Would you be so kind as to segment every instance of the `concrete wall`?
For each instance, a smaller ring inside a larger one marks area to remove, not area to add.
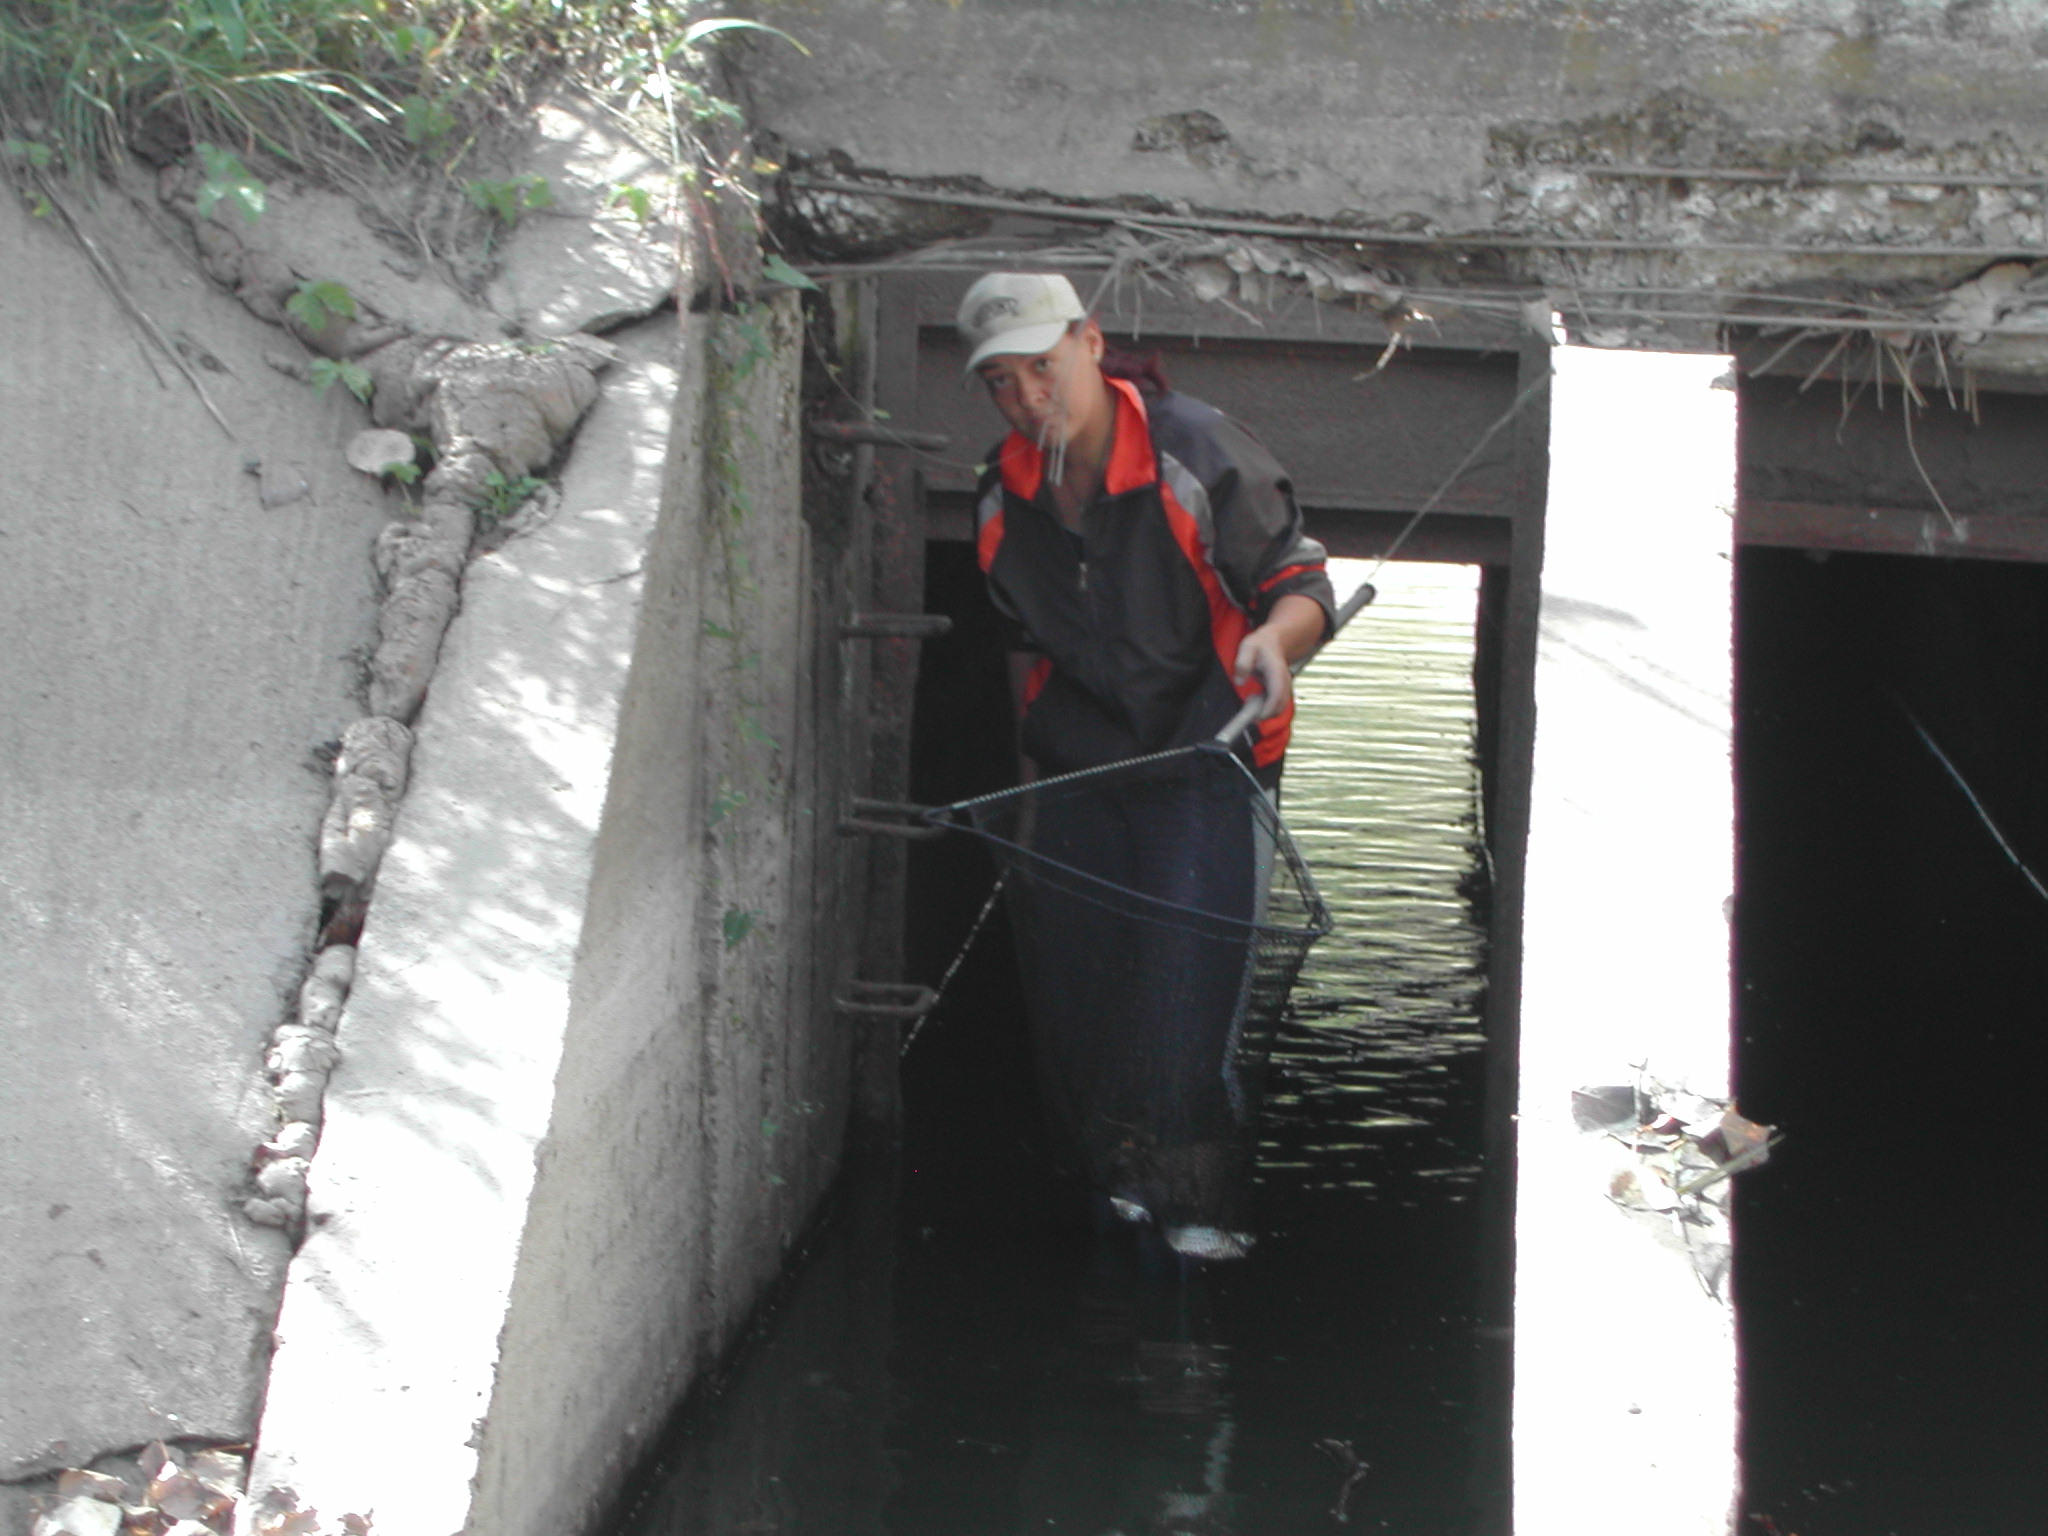
[[[317,750],[357,714],[360,658],[375,633],[370,541],[387,516],[383,493],[344,465],[340,449],[363,415],[340,389],[323,400],[264,366],[278,335],[198,275],[117,190],[76,211],[132,298],[182,353],[233,429],[230,437],[53,220],[33,220],[15,195],[0,202],[0,736],[0,1222],[0,1480],[20,1478],[165,1436],[241,1441],[253,1433],[267,1334],[288,1249],[283,1235],[241,1221],[251,1149],[275,1127],[262,1050],[298,982],[317,904],[312,847],[329,791]],[[0,1519],[13,1529],[22,1500],[0,1498]]]
[[[839,690],[815,686],[838,648],[834,573],[814,561],[799,504],[796,383],[802,350],[800,313],[790,297],[745,314],[648,323],[581,434],[557,521],[474,565],[420,727],[413,782],[365,937],[311,1189],[309,1237],[291,1267],[254,1479],[329,1515],[373,1509],[381,1533],[557,1532],[582,1528],[693,1376],[730,1338],[835,1172],[844,1130],[850,1040],[831,1013],[830,989],[844,966],[833,901],[855,872],[856,847],[834,838],[831,811],[851,762]]]
[[[1753,137],[1824,135],[1842,123],[1881,120],[1908,135],[1943,142],[2007,135],[2024,144],[2048,134],[2048,17],[2026,0],[1606,0],[1291,0],[1253,6],[1230,0],[817,0],[768,9],[811,47],[810,57],[763,46],[747,68],[763,124],[804,154],[838,151],[857,167],[911,177],[966,177],[1082,198],[1142,193],[1206,206],[1318,217],[1419,215],[1444,224],[1485,224],[1497,213],[1487,194],[1495,131],[1626,113],[1655,93],[1682,89]],[[1172,114],[1209,113],[1214,124],[1172,123]]]

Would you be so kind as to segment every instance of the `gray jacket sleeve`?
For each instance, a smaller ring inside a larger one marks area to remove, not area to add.
[[[1316,601],[1324,610],[1326,636],[1334,626],[1334,590],[1327,574],[1325,548],[1306,535],[1289,476],[1265,446],[1243,425],[1223,416],[1211,430],[1227,462],[1208,488],[1214,527],[1213,559],[1232,596],[1251,613],[1255,624],[1264,623],[1280,597],[1295,593]]]

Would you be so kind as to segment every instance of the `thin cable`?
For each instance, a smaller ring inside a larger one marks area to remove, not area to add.
[[[1542,374],[1525,385],[1508,408],[1480,437],[1416,513],[1411,516],[1365,578],[1369,584],[1393,558],[1424,517],[1431,512],[1498,433],[1511,422],[1537,393],[1547,388],[1555,371],[1547,367]]]
[[[899,1050],[899,1057],[907,1054],[926,1021],[936,1012],[948,988],[996,906],[1006,884],[1008,873],[1006,868],[999,876],[964,940],[937,985],[931,1006],[915,1019],[906,1033]]]
[[[2038,895],[2048,901],[2048,887],[2022,859],[1993,819],[1979,797],[1903,699],[1894,691],[1892,698],[1928,749],[1962,791],[1975,813],[1996,842],[2000,849],[2025,878]]]
[[[1585,176],[1636,179],[1666,179],[1756,183],[1792,189],[1816,185],[1916,185],[1950,187],[2003,187],[2038,188],[2048,182],[2045,176],[1887,170],[1846,171],[1796,168],[1790,171],[1712,166],[1698,167],[1671,167],[1631,164],[1563,164],[1542,167]]]
[[[1993,259],[2004,255],[2032,259],[2038,252],[2021,244],[1961,246],[1643,240],[1585,237],[1574,238],[1504,233],[1481,230],[1436,234],[1151,213],[857,182],[795,173],[789,182],[800,188],[1009,213],[1086,223],[1127,224],[1295,239],[1338,241],[1358,246],[1388,245],[1577,251],[1606,251],[1687,254],[1754,254]]]

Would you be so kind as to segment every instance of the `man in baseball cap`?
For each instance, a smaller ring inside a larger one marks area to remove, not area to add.
[[[996,272],[987,274],[974,283],[962,300],[957,321],[959,332],[971,346],[966,368],[971,371],[994,355],[1035,355],[1049,351],[1075,322],[1087,318],[1085,310],[1070,280],[1060,274]]]

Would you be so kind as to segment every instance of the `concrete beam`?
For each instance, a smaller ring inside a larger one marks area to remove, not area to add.
[[[1584,1521],[1588,1500],[1677,1536],[1725,1536],[1737,1491],[1735,1324],[1725,1285],[1711,1294],[1671,1217],[1625,1209],[1609,1195],[1637,1160],[1618,1142],[1574,1125],[1573,1090],[1652,1078],[1712,1097],[1726,1096],[1730,1055],[1727,902],[1734,882],[1730,701],[1734,394],[1709,387],[1724,359],[1559,349],[1552,392],[1553,429],[1536,691],[1537,725],[1523,929],[1515,1328],[1515,1527],[1533,1534]]]
[[[1618,0],[1591,13],[1580,0],[1384,0],[1368,6],[1317,0],[958,0],[947,6],[892,0],[823,0],[785,18],[809,51],[762,46],[744,63],[761,124],[799,152],[909,178],[960,179],[1089,199],[1140,195],[1265,216],[1424,218],[1446,228],[1485,226],[1497,213],[1486,188],[1495,130],[1570,121],[1590,139],[1658,93],[1683,92],[1756,135],[1812,143],[1874,118],[1936,142],[2008,133],[2024,141],[2048,134],[2046,26],[2031,8],[1795,0]]]

